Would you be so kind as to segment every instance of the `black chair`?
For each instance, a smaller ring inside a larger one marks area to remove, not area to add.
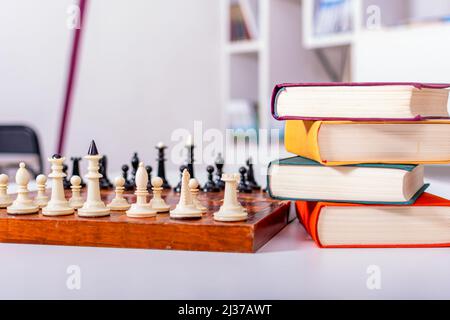
[[[35,178],[39,173],[43,172],[43,164],[38,137],[35,131],[30,127],[19,125],[0,125],[0,171],[4,172],[7,169],[18,169],[18,163],[24,161],[27,165],[27,167],[34,176]]]

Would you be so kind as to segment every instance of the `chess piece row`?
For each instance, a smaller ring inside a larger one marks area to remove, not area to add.
[[[99,180],[102,176],[99,172],[99,163],[102,158],[99,154],[94,141],[92,140],[88,153],[84,158],[88,161],[88,174],[84,177],[88,180],[87,191],[87,198],[84,202],[80,195],[82,178],[75,175],[71,178],[72,197],[69,201],[65,198],[64,185],[64,181],[66,177],[64,162],[65,158],[57,154],[48,159],[51,164],[51,173],[47,176],[52,179],[52,186],[50,200],[45,194],[46,182],[47,178],[43,175],[39,175],[36,180],[38,192],[34,200],[29,197],[29,191],[28,186],[30,179],[30,175],[24,163],[20,163],[19,168],[16,174],[16,182],[18,186],[18,194],[15,200],[8,204],[7,186],[7,176],[2,175],[0,179],[2,201],[1,206],[6,206],[7,213],[12,214],[28,214],[37,213],[42,207],[42,214],[48,216],[54,216],[69,215],[74,213],[76,208],[79,216],[86,217],[95,217],[109,215],[109,210],[100,199],[100,184]]]
[[[135,152],[131,160],[131,170],[132,169],[130,179],[128,172],[130,168],[127,164],[124,164],[121,169],[122,169],[122,176],[125,181],[124,186],[125,190],[133,190],[136,186],[136,176],[140,161],[138,154]],[[163,182],[162,187],[164,189],[170,189],[171,187],[166,177],[165,168],[165,164],[166,160],[165,155],[165,150],[167,147],[161,141],[154,147],[158,150],[157,165],[157,176],[161,178]],[[152,173],[153,169],[150,165],[144,167],[147,173],[148,180],[148,184],[147,189],[150,190],[151,188]]]
[[[204,192],[218,192],[224,190],[225,186],[225,182],[221,179],[223,174],[223,168],[224,162],[221,154],[219,153],[217,158],[215,162],[216,169],[210,165],[206,167],[207,175],[207,180],[201,189]],[[252,159],[250,158],[246,161],[247,168],[243,166],[239,169],[240,177],[238,184],[238,191],[242,193],[250,193],[256,190],[261,190],[261,188],[258,184],[255,179],[253,166]],[[180,169],[180,179],[179,183],[175,186],[174,191],[179,193],[181,190],[182,174],[185,169],[190,169],[185,165],[181,165],[179,171]]]
[[[121,211],[125,211],[127,216],[135,218],[142,218],[153,217],[160,213],[165,213],[170,212],[170,217],[175,219],[180,218],[201,218],[203,213],[207,212],[207,208],[203,206],[197,198],[198,192],[198,182],[194,179],[186,180],[187,169],[185,172],[185,176],[183,180],[183,192],[178,205],[174,210],[170,210],[170,207],[162,197],[163,187],[163,179],[159,177],[152,178],[151,182],[153,198],[147,202],[148,190],[147,192],[148,176],[142,161],[137,168],[135,177],[136,187],[136,202],[130,205],[123,196],[125,179],[122,176],[115,179],[116,184],[115,197],[108,206],[112,210]]]
[[[67,201],[64,194],[63,181],[65,175],[63,171],[63,157],[56,155],[49,159],[52,164],[52,171],[49,175],[52,179],[52,188],[50,201],[45,194],[46,177],[40,174],[37,179],[38,193],[34,200],[29,198],[28,184],[30,179],[30,174],[26,169],[24,163],[20,163],[16,176],[16,182],[19,186],[18,195],[15,201],[11,200],[7,193],[8,176],[0,174],[0,199],[2,206],[7,206],[8,214],[28,214],[37,213],[41,207],[43,215],[52,216],[71,215],[77,210],[78,215],[84,217],[95,217],[109,215],[110,210],[126,211],[127,216],[137,218],[155,217],[157,213],[170,212],[170,217],[175,219],[200,218],[207,210],[198,199],[199,186],[196,179],[191,179],[187,169],[183,171],[182,188],[179,203],[172,211],[162,197],[163,181],[159,176],[152,179],[153,198],[147,203],[147,173],[142,162],[139,165],[136,176],[136,202],[130,205],[123,196],[124,188],[124,180],[122,176],[115,179],[116,186],[115,197],[107,206],[100,200],[98,164],[100,157],[92,151],[85,158],[89,160],[88,174],[85,176],[88,181],[88,199],[84,201],[80,194],[81,185],[81,178],[75,175],[71,179],[72,197]],[[236,185],[239,179],[238,175],[224,175],[223,179],[226,184],[224,202],[219,211],[214,214],[214,219],[220,221],[238,221],[247,219],[247,213],[237,200]]]

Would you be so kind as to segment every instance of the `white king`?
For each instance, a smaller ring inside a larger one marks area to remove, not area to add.
[[[84,177],[88,180],[87,187],[87,198],[82,208],[78,209],[78,215],[82,217],[94,217],[107,216],[110,214],[110,210],[104,203],[101,199],[100,191],[99,180],[102,176],[99,172],[99,161],[101,157],[98,152],[95,142],[92,140],[88,153],[84,158],[88,161],[88,174]]]

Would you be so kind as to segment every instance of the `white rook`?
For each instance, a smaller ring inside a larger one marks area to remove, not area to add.
[[[237,198],[237,184],[239,180],[239,174],[223,174],[222,179],[225,183],[224,199],[223,204],[218,211],[214,213],[214,220],[221,221],[229,222],[234,221],[239,221],[246,220],[248,216],[246,211],[239,202]]]

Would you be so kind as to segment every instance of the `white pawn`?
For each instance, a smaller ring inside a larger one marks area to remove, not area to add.
[[[175,209],[170,211],[170,217],[175,219],[192,218],[202,218],[202,211],[198,210],[194,204],[192,198],[191,192],[190,192],[188,184],[189,184],[190,175],[187,169],[184,169],[182,176],[182,180],[180,196],[180,200]]]
[[[18,194],[12,205],[7,207],[7,213],[12,214],[28,214],[37,213],[39,210],[39,206],[35,205],[33,200],[29,198],[28,184],[30,180],[30,174],[26,168],[25,163],[21,162],[18,169],[15,177],[16,183],[18,186]]]
[[[7,175],[5,174],[0,174],[0,208],[5,208],[10,205],[11,205],[13,201],[11,197],[7,194],[7,188],[9,179]]]
[[[159,213],[162,213],[169,212],[170,208],[170,206],[166,203],[162,197],[162,195],[163,187],[162,189],[163,182],[162,178],[158,177],[153,177],[151,181],[153,194],[153,197],[150,201],[150,203],[151,207]]]
[[[240,175],[234,174],[223,174],[222,179],[225,183],[224,200],[222,205],[218,211],[214,213],[214,220],[226,222],[238,221],[242,221],[248,219],[248,215],[246,211],[238,201],[237,196],[237,182]]]
[[[72,176],[70,180],[71,186],[72,195],[70,199],[69,200],[69,206],[75,209],[78,209],[82,207],[84,203],[84,199],[81,196],[81,187],[82,189],[81,183],[81,179],[79,176],[75,175],[73,176]]]
[[[56,154],[52,158],[47,159],[51,164],[51,172],[49,176],[52,180],[52,184],[50,201],[47,204],[42,210],[42,214],[46,216],[56,216],[69,215],[74,213],[74,209],[69,206],[69,203],[65,197],[65,193],[63,185],[63,179],[67,176],[63,171],[63,163],[65,158]]]
[[[130,209],[126,211],[127,216],[137,218],[151,217],[155,217],[157,213],[151,206],[147,201],[147,197],[148,193],[147,188],[148,178],[148,174],[144,166],[144,162],[140,162],[136,174],[135,182],[136,188],[135,194],[137,198],[135,203],[131,205]]]
[[[36,177],[37,193],[37,194],[34,200],[35,204],[42,208],[46,206],[48,202],[48,197],[45,193],[46,187],[47,178],[45,175],[41,174]]]
[[[119,176],[115,178],[115,196],[112,200],[107,206],[108,207],[112,210],[119,211],[123,211],[128,210],[131,206],[123,196],[124,191],[125,179],[121,176]]]
[[[199,185],[198,181],[194,178],[193,178],[189,180],[189,188],[192,195],[192,198],[193,202],[197,209],[204,213],[207,212],[207,208],[201,204],[201,203],[198,198],[199,191]]]

